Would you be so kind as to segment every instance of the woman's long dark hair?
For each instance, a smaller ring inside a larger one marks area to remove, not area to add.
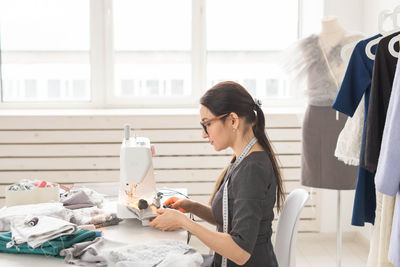
[[[269,140],[265,132],[265,118],[262,109],[256,104],[251,96],[244,87],[237,83],[230,81],[220,82],[207,91],[200,99],[200,104],[208,108],[213,114],[217,116],[228,113],[234,112],[240,117],[245,118],[247,122],[253,125],[252,128],[254,134],[259,144],[261,145],[268,155],[273,167],[276,179],[277,187],[277,207],[279,212],[284,200],[284,192],[282,183],[282,179],[278,163]],[[225,168],[216,183],[214,191],[210,201],[211,203],[220,185],[227,170],[227,168]]]

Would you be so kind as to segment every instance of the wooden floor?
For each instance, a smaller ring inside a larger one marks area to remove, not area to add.
[[[311,234],[299,234],[297,240],[296,263],[296,267],[337,267],[336,254],[336,234],[324,233],[313,233]],[[360,238],[359,235],[351,233],[346,233],[343,235],[342,250],[342,267],[365,267],[367,260],[369,248],[369,244],[367,240]],[[190,245],[197,249],[201,254],[208,254],[209,249],[205,246],[197,239],[193,238],[190,243]]]

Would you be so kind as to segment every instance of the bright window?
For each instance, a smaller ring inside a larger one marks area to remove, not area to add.
[[[90,67],[89,60],[90,44],[89,13],[89,0],[34,0],[0,0],[0,37],[2,52],[2,102],[86,102],[91,99],[90,88]]]
[[[209,87],[222,80],[233,80],[240,83],[254,96],[262,99],[285,98],[293,98],[297,95],[288,88],[285,75],[277,60],[279,52],[297,40],[298,34],[298,0],[281,1],[263,0],[221,0],[207,2],[207,83]],[[220,12],[229,5],[229,12]]]
[[[191,10],[191,2],[186,0],[145,0],[114,0],[114,47],[115,63],[114,90],[113,95],[117,97],[139,98],[160,97],[166,98],[187,96],[191,95]]]
[[[2,84],[0,107],[58,107],[63,108],[86,107],[184,107],[197,105],[199,96],[218,81],[231,80],[239,82],[254,96],[276,105],[288,105],[298,101],[298,90],[293,89],[280,67],[281,52],[299,38],[299,34],[316,30],[310,28],[318,24],[322,13],[321,0],[293,0],[283,1],[261,0],[145,0],[0,0],[0,31]],[[312,15],[298,17],[301,10],[305,10]]]

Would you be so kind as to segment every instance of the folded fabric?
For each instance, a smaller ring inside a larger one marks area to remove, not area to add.
[[[159,240],[137,245],[129,246],[113,249],[103,250],[103,255],[111,266],[138,266],[142,267],[149,266],[191,266],[199,266],[203,261],[201,255],[188,245],[182,241],[168,240]],[[183,255],[190,255],[190,257],[186,257],[183,261]],[[170,262],[172,258],[175,262]]]
[[[36,216],[43,215],[52,217],[57,218],[68,221],[70,220],[70,216],[66,209],[62,203],[41,203],[39,204],[21,205],[9,207],[4,207],[0,209],[0,231],[10,231],[10,225],[11,219],[18,217],[22,217],[24,218],[28,215]]]
[[[83,187],[72,187],[69,192],[68,197],[70,197],[76,194],[78,194],[82,192],[84,192],[90,201],[92,203],[98,207],[99,208],[101,208],[103,204],[104,200],[104,196],[93,190],[89,188]]]
[[[12,242],[12,236],[11,232],[4,233],[0,234],[0,252],[19,254],[34,254],[60,257],[59,254],[61,250],[71,247],[74,244],[94,240],[96,237],[96,232],[83,229],[79,229],[75,234],[62,236],[52,240],[43,244],[39,247],[35,248],[30,247],[27,243],[17,245],[7,248],[8,243]]]
[[[73,264],[81,266],[90,265],[94,264],[99,267],[103,266],[107,266],[106,260],[99,252],[104,246],[104,239],[99,237],[94,240],[86,242],[78,243],[73,245],[69,248],[65,249],[60,252],[60,256],[65,256],[65,262],[69,264]]]
[[[103,226],[107,226],[103,223],[109,222],[112,224],[111,225],[119,223],[120,219],[118,219],[116,214],[100,209],[96,207],[91,207],[93,208],[85,208],[73,210],[70,210],[71,216],[71,222],[76,224],[79,225],[85,225],[90,224],[99,225],[104,224]]]
[[[25,218],[16,218],[12,219],[11,224],[11,229],[13,240],[16,244],[29,243],[27,244],[33,248],[38,247],[44,243],[54,239],[61,236],[66,235],[74,234],[77,230],[77,226],[67,221],[47,216],[37,216],[35,217],[29,216]],[[35,222],[32,224],[30,224],[31,221]]]
[[[67,197],[61,200],[61,201],[66,208],[71,209],[77,209],[91,207],[95,206],[95,204],[91,202],[91,201],[88,196],[84,191],[78,191],[77,193],[71,194]]]

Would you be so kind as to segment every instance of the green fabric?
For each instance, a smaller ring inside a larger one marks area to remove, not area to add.
[[[35,248],[30,247],[27,243],[20,244],[16,244],[10,248],[5,247],[12,239],[11,232],[8,232],[0,234],[0,252],[20,254],[29,254],[50,255],[63,258],[64,257],[59,256],[59,252],[64,249],[68,248],[77,243],[95,240],[96,236],[96,232],[83,229],[79,229],[75,234],[62,236],[52,240],[43,244],[39,247]]]

